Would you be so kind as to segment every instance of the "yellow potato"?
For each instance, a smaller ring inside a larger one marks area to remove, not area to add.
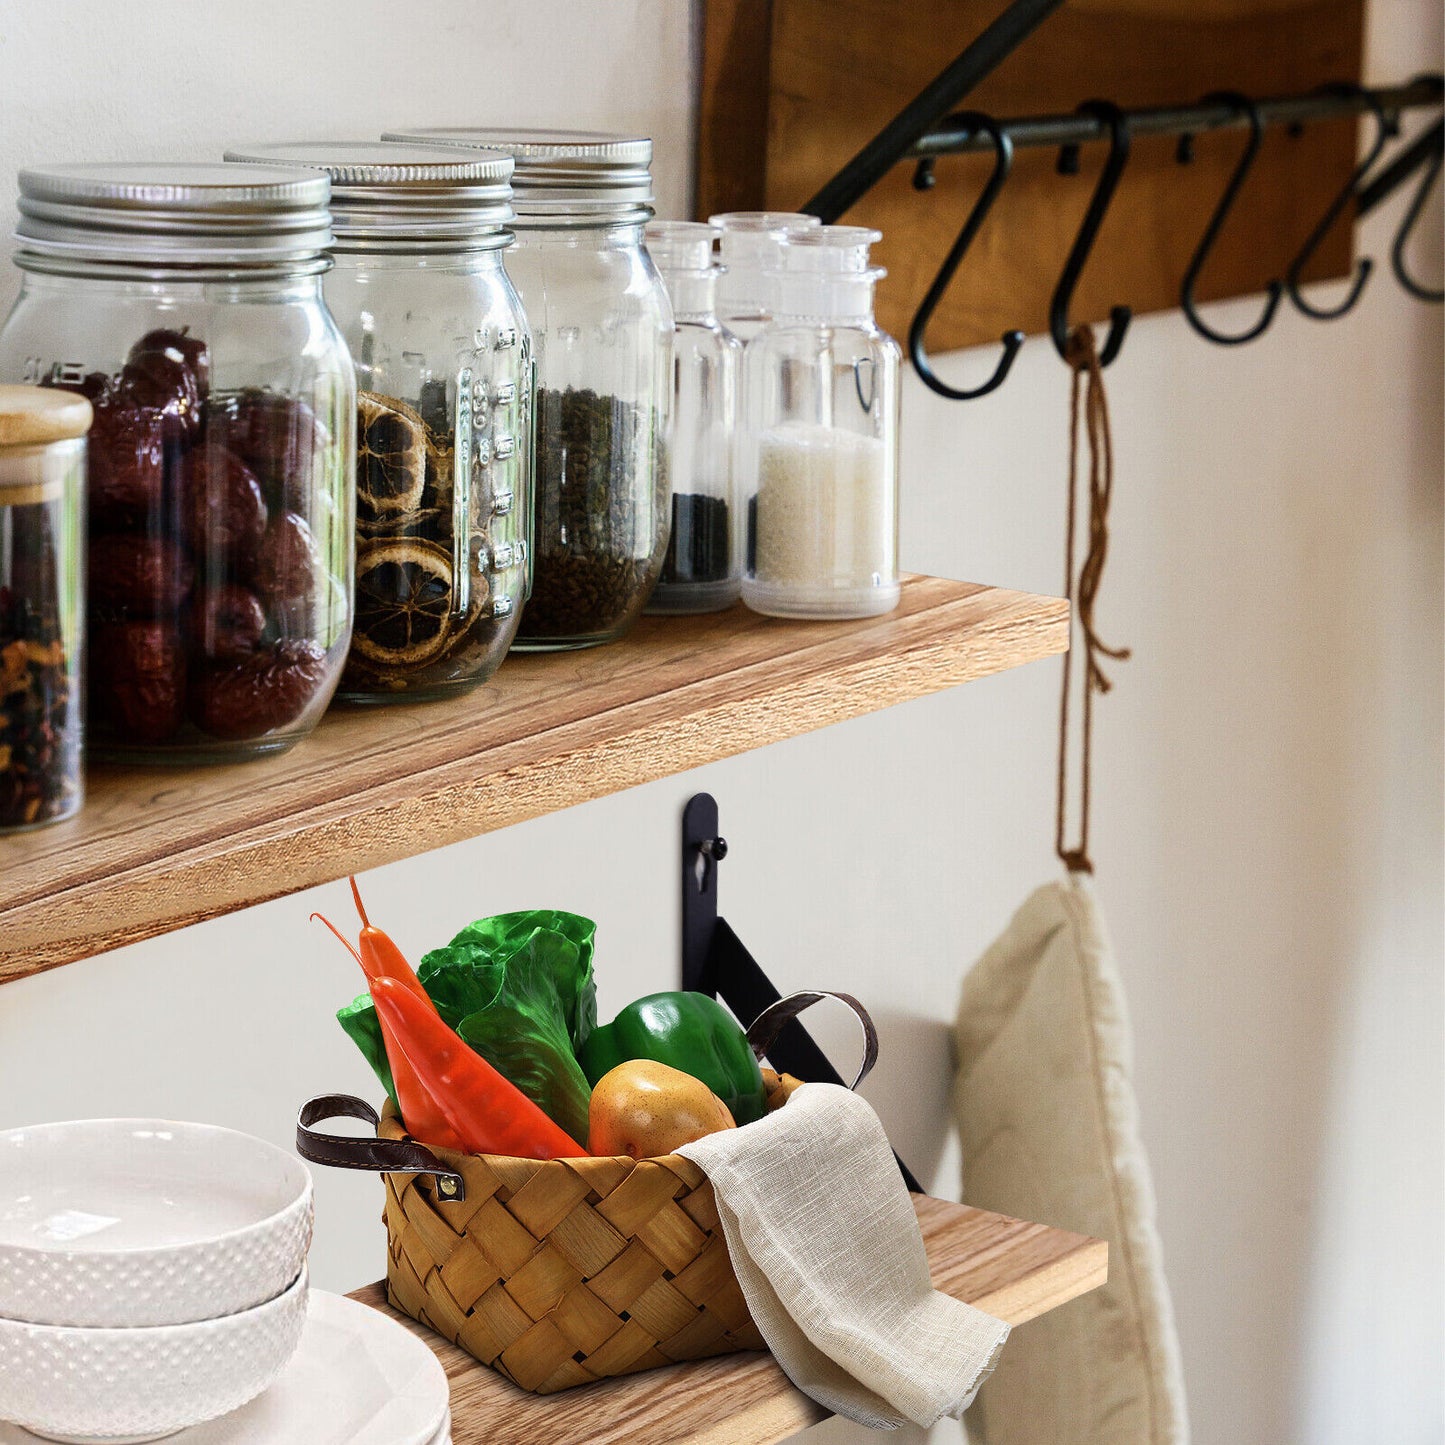
[[[772,1112],[783,1105],[794,1091],[801,1086],[804,1081],[786,1073],[780,1075],[769,1067],[762,1067],[761,1073],[766,1094],[766,1107],[768,1112]]]
[[[649,1059],[627,1061],[606,1073],[594,1087],[590,1102],[588,1152],[596,1156],[629,1156],[635,1159],[661,1157],[703,1136],[736,1126],[726,1106],[704,1083],[685,1073]]]

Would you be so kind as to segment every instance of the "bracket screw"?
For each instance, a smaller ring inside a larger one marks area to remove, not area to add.
[[[716,861],[721,861],[727,856],[728,846],[726,839],[721,837],[702,840],[699,846],[699,852],[705,856],[711,857]]]

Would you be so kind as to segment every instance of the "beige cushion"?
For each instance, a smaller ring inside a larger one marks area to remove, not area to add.
[[[1178,1347],[1155,1221],[1154,1197],[1131,1084],[1132,1044],[1123,992],[1093,889],[1082,875],[1038,889],[965,980],[957,1026],[958,1073],[953,1096],[962,1142],[965,1203],[1103,1238],[1111,1244],[1109,1284],[1017,1330],[968,1417],[970,1440],[988,1445],[1187,1445],[1188,1431]]]

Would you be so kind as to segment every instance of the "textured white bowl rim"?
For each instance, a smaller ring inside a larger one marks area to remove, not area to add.
[[[0,1318],[0,1336],[38,1337],[41,1343],[48,1339],[58,1340],[62,1337],[81,1337],[80,1343],[102,1343],[107,1337],[140,1344],[163,1343],[166,1337],[180,1334],[227,1333],[254,1323],[265,1313],[280,1313],[298,1294],[309,1292],[309,1268],[304,1264],[298,1276],[281,1294],[249,1309],[232,1314],[193,1322],[151,1326],[71,1326],[40,1324]]]
[[[0,1252],[23,1260],[85,1257],[98,1260],[113,1259],[119,1260],[151,1255],[159,1257],[183,1253],[190,1249],[240,1241],[273,1228],[286,1215],[309,1202],[315,1187],[309,1169],[299,1157],[265,1139],[229,1127],[205,1123],[147,1118],[100,1118],[70,1120],[0,1129],[0,1148],[14,1135],[88,1128],[108,1128],[118,1130],[180,1131],[234,1138],[273,1155],[294,1177],[301,1187],[280,1208],[243,1226],[191,1239],[179,1244],[141,1245],[102,1250],[73,1247],[48,1249],[0,1240]]]
[[[45,1438],[84,1441],[91,1445],[122,1445],[123,1441],[161,1439],[239,1408],[271,1384],[294,1352],[305,1323],[309,1290],[308,1272],[304,1269],[283,1295],[244,1312],[189,1324],[136,1327],[71,1327],[0,1321],[0,1360],[8,1356],[19,1365],[0,1380],[0,1406],[25,1428]]]

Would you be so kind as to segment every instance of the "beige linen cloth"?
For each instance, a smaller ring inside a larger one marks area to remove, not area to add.
[[[742,1129],[718,1132],[677,1150],[710,1176],[730,1256],[752,1316],[782,1368],[796,1385],[833,1412],[875,1428],[893,1428],[909,1421],[926,1427],[944,1416],[960,1416],[991,1369],[1010,1330],[1007,1324],[932,1289],[918,1222],[881,1124],[866,1100],[836,1085],[806,1084],[795,1091],[785,1107]]]
[[[954,1098],[962,1142],[965,1200],[968,1204],[1108,1239],[1110,1254],[1108,1285],[1022,1327],[967,1419],[974,1445],[1187,1445],[1188,1433],[1180,1359],[1155,1220],[1154,1198],[1131,1081],[1132,1043],[1122,988],[1093,888],[1083,874],[1036,890],[964,981],[957,1027],[958,1072]]]

